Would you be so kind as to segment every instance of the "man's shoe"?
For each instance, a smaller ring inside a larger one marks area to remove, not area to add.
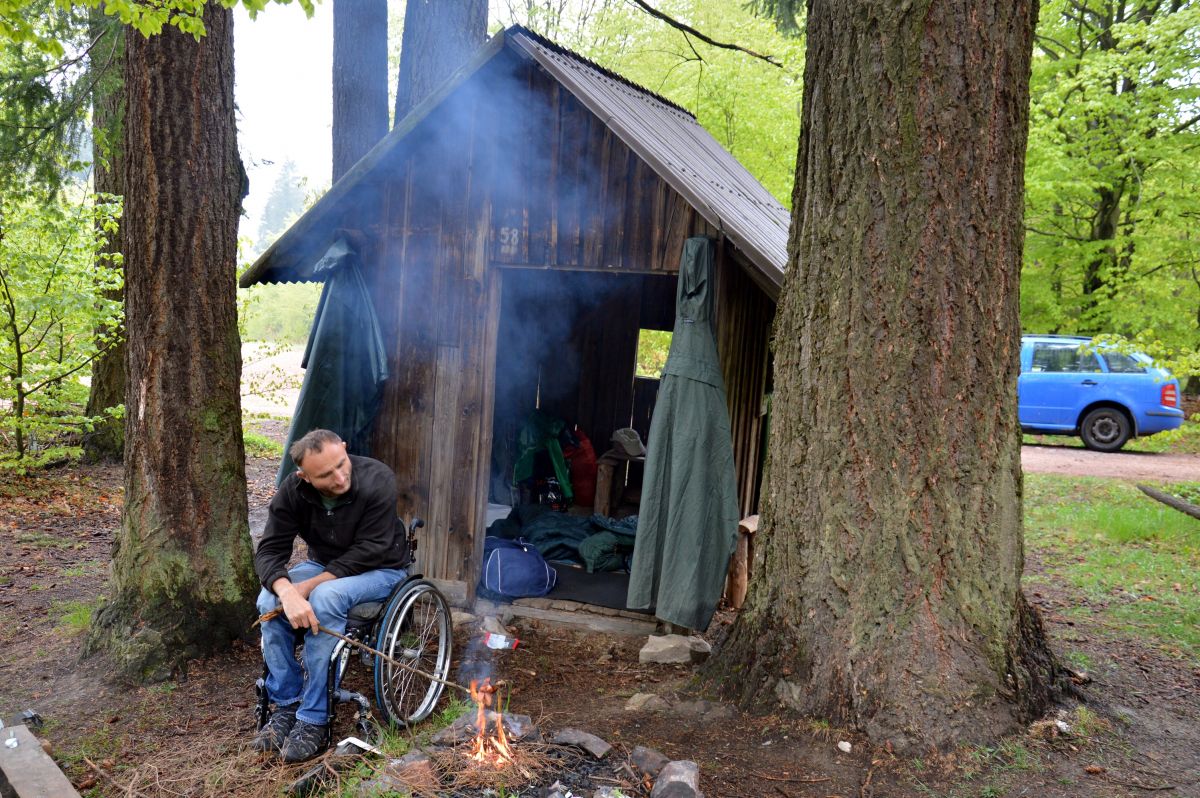
[[[252,742],[252,747],[255,751],[264,752],[279,751],[296,723],[296,712],[299,705],[294,704],[288,706],[278,707],[271,715],[268,721],[258,732]]]
[[[302,720],[296,720],[280,750],[283,760],[288,763],[302,762],[312,758],[320,753],[326,748],[328,739],[328,726],[308,723]]]

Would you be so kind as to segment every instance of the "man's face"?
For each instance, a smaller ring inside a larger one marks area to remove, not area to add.
[[[322,495],[331,498],[343,495],[351,488],[351,463],[346,451],[345,442],[325,444],[320,452],[310,452],[305,455],[297,472],[299,477],[310,484]]]

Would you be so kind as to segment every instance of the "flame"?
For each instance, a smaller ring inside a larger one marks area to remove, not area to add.
[[[513,762],[513,753],[504,731],[503,717],[499,716],[495,723],[495,732],[491,735],[487,735],[488,721],[488,710],[492,707],[496,688],[491,685],[490,678],[485,678],[482,682],[475,680],[470,681],[470,693],[477,706],[476,727],[478,731],[469,756],[473,761],[501,768]]]

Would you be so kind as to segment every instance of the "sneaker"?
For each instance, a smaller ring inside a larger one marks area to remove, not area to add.
[[[328,739],[328,726],[308,723],[302,720],[296,720],[281,747],[280,752],[284,761],[290,763],[301,762],[312,758],[320,753],[327,747]]]
[[[263,752],[279,751],[296,722],[296,712],[299,705],[295,704],[287,706],[277,707],[267,722],[258,732],[253,740],[252,745],[253,750]]]

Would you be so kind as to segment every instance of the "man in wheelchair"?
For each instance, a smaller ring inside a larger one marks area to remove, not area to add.
[[[318,625],[344,633],[349,611],[361,603],[386,600],[395,585],[405,578],[404,567],[408,564],[407,537],[396,525],[397,486],[395,476],[388,466],[374,459],[347,454],[344,442],[331,430],[315,429],[296,441],[288,450],[298,470],[286,477],[271,500],[264,535],[255,552],[255,568],[263,587],[256,605],[261,615],[281,606],[284,614],[262,625],[262,648],[267,671],[266,690],[276,709],[252,742],[256,751],[278,751],[286,762],[300,762],[316,756],[327,745],[329,716],[327,684],[331,656],[338,639],[318,631]],[[289,570],[287,566],[297,534],[308,544],[308,559]],[[298,642],[303,642],[303,670],[294,653]]]

